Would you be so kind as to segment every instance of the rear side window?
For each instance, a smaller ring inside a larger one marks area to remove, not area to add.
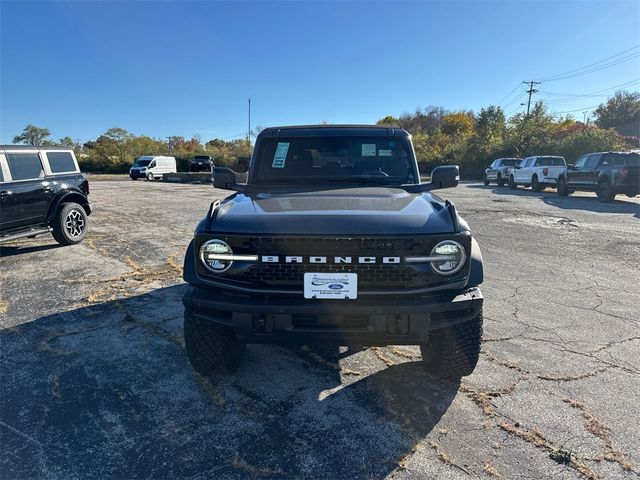
[[[12,180],[16,181],[43,178],[44,174],[43,168],[38,153],[6,153],[6,158],[11,174]]]
[[[70,152],[51,152],[47,153],[47,159],[48,159],[50,168],[52,173],[75,172],[76,168],[75,163],[72,156]]]
[[[503,159],[502,162],[502,166],[506,166],[511,167],[515,165],[517,160],[515,159]]]

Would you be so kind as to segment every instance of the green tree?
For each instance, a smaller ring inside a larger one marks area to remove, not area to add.
[[[23,143],[29,145],[42,145],[47,139],[50,135],[50,131],[46,128],[41,128],[31,124],[28,124],[23,130],[21,134],[14,136],[13,141],[15,143]]]
[[[605,102],[598,106],[595,111],[596,119],[595,121],[596,125],[602,128],[609,128],[634,122],[640,121],[640,92],[634,92],[618,91]]]

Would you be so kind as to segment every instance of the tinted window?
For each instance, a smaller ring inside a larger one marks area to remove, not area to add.
[[[72,155],[68,152],[51,152],[47,153],[47,159],[48,159],[50,168],[53,173],[72,172],[76,170],[75,164]]]
[[[587,170],[592,170],[596,168],[601,155],[597,154],[595,155],[590,155],[587,161],[586,166]]]
[[[583,168],[585,164],[588,157],[587,155],[581,157],[576,161],[575,166],[577,168]]]
[[[502,162],[502,166],[506,166],[511,167],[515,165],[517,161],[516,159],[503,159]]]
[[[565,166],[565,162],[563,158],[561,157],[540,157],[536,163],[537,166]]]
[[[2,167],[0,164],[0,182],[4,182],[4,177],[2,169]]]
[[[14,153],[12,154],[6,154],[6,158],[13,181],[43,178],[44,177],[44,173],[38,153]]]

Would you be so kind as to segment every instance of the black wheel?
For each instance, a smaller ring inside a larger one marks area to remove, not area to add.
[[[601,202],[609,202],[613,200],[615,196],[612,186],[608,180],[602,180],[598,185],[596,193]]]
[[[515,183],[514,178],[515,177],[511,176],[509,178],[508,184],[510,189],[514,190],[517,188],[517,184]]]
[[[489,181],[485,173],[484,178],[484,185],[487,186],[488,186],[490,182]]]
[[[432,375],[442,378],[459,378],[472,373],[479,359],[483,329],[482,311],[474,319],[464,323],[432,332],[427,345],[421,345],[421,350],[424,368]]]
[[[562,176],[558,178],[557,187],[557,192],[559,196],[566,196],[570,193],[567,187],[566,179]]]
[[[208,376],[217,372],[234,372],[239,366],[244,356],[246,349],[246,344],[239,340],[232,329],[219,326],[210,321],[202,320],[196,317],[185,308],[184,317],[184,338],[186,352],[190,363],[194,370],[201,375]]]
[[[543,189],[544,188],[539,182],[537,175],[533,175],[531,185],[532,191],[537,192],[541,192]]]
[[[86,235],[88,226],[88,221],[86,213],[80,204],[73,203],[63,203],[59,208],[56,216],[53,221],[51,226],[53,230],[52,234],[55,240],[62,245],[69,245],[78,243],[82,241]]]
[[[504,179],[502,178],[501,174],[498,174],[497,179],[497,184],[499,187],[503,187],[505,183]]]

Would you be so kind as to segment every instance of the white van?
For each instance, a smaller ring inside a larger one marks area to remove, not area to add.
[[[166,173],[177,173],[176,161],[174,157],[164,156],[144,156],[138,158],[130,170],[130,176],[132,180],[136,180],[139,178],[145,178],[148,180],[152,180],[160,178]]]

